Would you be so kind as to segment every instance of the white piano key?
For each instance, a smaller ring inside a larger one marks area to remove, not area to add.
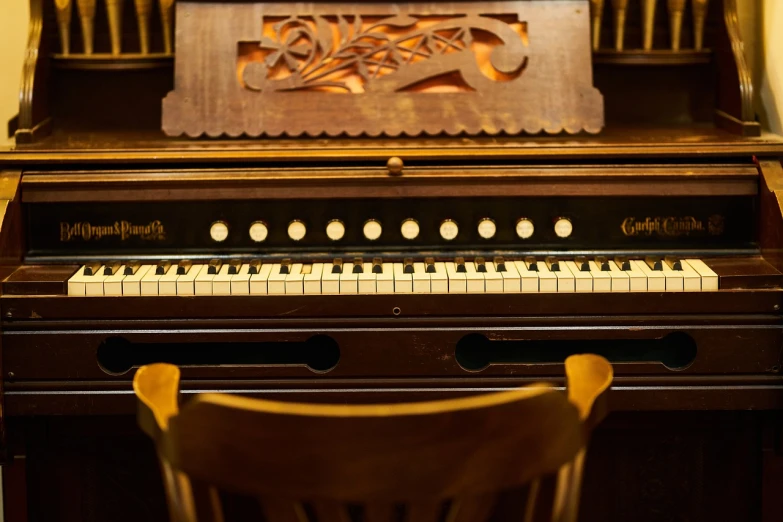
[[[177,285],[176,283],[179,276],[177,273],[178,265],[172,264],[165,274],[157,276],[157,289],[158,295],[163,295],[172,296],[177,295]],[[189,270],[193,270],[194,266],[191,266]],[[144,286],[144,280],[141,285]]]
[[[666,276],[660,271],[654,271],[642,260],[631,261],[636,265],[636,267],[644,273],[647,279],[647,292],[662,292],[666,291]]]
[[[204,265],[204,267],[197,275],[194,281],[194,291],[195,295],[213,295],[213,280],[217,274],[211,274],[208,265]]]
[[[612,292],[612,278],[608,271],[602,271],[600,266],[594,261],[589,261],[590,273],[593,278],[593,292]]]
[[[382,294],[393,294],[395,290],[394,283],[394,267],[393,263],[382,263],[382,271],[380,274],[376,274],[376,283],[377,293]]]
[[[698,273],[701,278],[701,291],[717,291],[719,288],[719,277],[705,262],[699,259],[687,259],[685,261],[692,269]]]
[[[413,293],[413,279],[412,274],[404,272],[404,263],[393,263],[394,277],[394,293]]]
[[[431,293],[440,293],[442,294],[449,293],[449,282],[445,264],[444,262],[435,262],[434,265],[435,272],[429,273]]]
[[[86,293],[85,280],[89,277],[94,277],[92,276],[85,276],[84,273],[86,267],[82,266],[68,281],[68,296],[84,296]]]
[[[449,289],[448,293],[467,293],[467,282],[466,273],[458,272],[456,263],[452,262],[446,262],[445,266],[448,278]]]
[[[431,277],[426,271],[426,265],[422,262],[417,262],[413,264],[414,268],[414,272],[412,276],[413,293],[431,293]]]
[[[630,292],[648,292],[648,279],[646,275],[637,265],[635,261],[629,261],[630,269],[623,271],[629,276]]]
[[[268,295],[268,279],[272,271],[274,264],[272,263],[263,263],[261,266],[257,274],[251,274],[249,282],[249,289],[250,295]]]
[[[684,292],[684,276],[683,271],[678,271],[674,270],[664,261],[662,264],[662,271],[665,277],[666,292]]]
[[[321,294],[321,280],[324,268],[326,265],[323,263],[313,263],[312,268],[309,274],[305,274],[303,282],[303,288],[304,294],[313,295]]]
[[[692,268],[690,264],[683,260],[681,261],[683,280],[683,291],[688,292],[698,292],[702,291],[702,284],[701,275]]]
[[[193,264],[190,268],[187,274],[179,275],[176,279],[176,295],[181,295],[186,296],[191,295],[195,295],[195,283],[196,279],[202,270],[206,270],[209,266],[202,264]],[[162,281],[158,283],[160,288]],[[211,279],[210,281],[210,288],[211,286]]]
[[[340,275],[339,284],[339,294],[358,294],[358,285],[359,273],[353,273],[354,264],[352,262],[343,265],[343,271]]]
[[[537,262],[539,282],[539,292],[544,293],[557,293],[557,277],[555,273],[551,272],[544,261]]]
[[[377,275],[372,271],[373,267],[373,263],[369,262],[365,262],[363,266],[363,272],[358,275],[358,294],[373,294],[377,293],[376,283]]]
[[[85,296],[104,296],[104,288],[103,286],[104,282],[107,278],[107,276],[103,275],[104,266],[101,266],[99,270],[92,276],[84,276],[85,282]]]
[[[333,272],[334,265],[330,263],[326,263],[323,268],[321,281],[322,291],[323,294],[340,294],[340,278],[342,274]],[[345,270],[347,266],[343,265],[343,270]]]
[[[270,295],[285,295],[285,282],[288,274],[281,274],[280,271],[283,264],[277,263],[273,264],[267,280],[267,293]],[[291,265],[288,269],[292,269]]]
[[[487,261],[485,265],[486,271],[483,275],[485,280],[485,293],[504,293],[504,280],[502,274],[497,272],[494,262]]]
[[[159,288],[160,279],[166,275],[174,274],[176,271],[176,265],[171,264],[168,270],[165,274],[157,274],[158,266],[156,265],[151,265],[146,273],[142,278],[140,282],[140,287],[141,295],[161,295]],[[173,291],[169,295],[176,295],[176,287],[174,281],[173,286]]]
[[[464,266],[466,270],[465,277],[466,275],[466,287],[467,293],[485,293],[485,281],[484,274],[477,272],[475,263],[471,261],[466,261]]]
[[[250,291],[249,284],[251,276],[250,271],[250,264],[243,264],[240,268],[237,274],[231,275],[230,284],[230,291],[231,295],[249,295]]]
[[[122,282],[122,294],[125,296],[137,296],[141,295],[141,282],[148,272],[155,269],[155,265],[141,265],[138,269],[135,274],[125,276]]]
[[[519,293],[521,290],[521,284],[520,275],[514,262],[506,260],[504,263],[505,267],[505,271],[499,272],[503,279],[503,293]]]
[[[229,263],[224,263],[221,267],[217,274],[215,274],[212,280],[212,295],[231,295],[231,281],[235,274],[229,274],[228,271],[230,267]]]
[[[520,276],[520,290],[524,293],[535,293],[539,292],[539,272],[530,270],[525,262],[526,261],[515,261],[514,264]]]
[[[575,293],[575,277],[568,266],[562,260],[558,264],[560,270],[553,272],[557,279],[557,293]]]
[[[307,272],[311,270],[312,265],[308,264],[306,265],[302,263],[294,263],[290,268],[290,273],[285,278],[285,294],[298,295],[304,295],[304,275],[303,270],[307,269]]]
[[[575,293],[589,293],[593,292],[593,278],[589,271],[582,271],[575,261],[565,261],[564,263],[569,269],[574,277],[575,285]]]
[[[611,291],[625,293],[630,292],[630,278],[627,273],[619,268],[613,260],[609,260],[608,262],[610,269],[609,274],[611,278]]]
[[[108,296],[123,296],[123,287],[122,283],[126,276],[124,275],[125,265],[121,265],[117,271],[112,275],[105,278],[103,285],[103,295]]]

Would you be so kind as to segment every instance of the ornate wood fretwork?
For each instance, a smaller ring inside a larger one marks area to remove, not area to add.
[[[208,136],[268,135],[401,135],[438,134],[599,132],[604,125],[602,96],[592,85],[589,6],[586,0],[554,2],[504,1],[485,3],[466,2],[442,4],[435,15],[428,4],[298,4],[296,14],[288,3],[228,4],[178,2],[177,56],[175,66],[175,89],[163,102],[163,130],[170,135]]]

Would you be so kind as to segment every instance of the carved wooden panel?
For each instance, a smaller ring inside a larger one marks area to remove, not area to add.
[[[491,134],[599,132],[603,126],[603,99],[592,83],[589,1],[585,0],[413,3],[209,3],[178,1],[174,90],[163,101],[163,129],[168,135],[209,136],[350,135]]]

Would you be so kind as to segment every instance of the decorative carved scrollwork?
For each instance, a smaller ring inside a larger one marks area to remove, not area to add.
[[[257,46],[264,56],[263,60],[247,63],[242,74],[247,88],[260,91],[331,90],[349,92],[399,92],[428,80],[456,72],[471,90],[482,91],[491,88],[491,82],[517,79],[528,62],[526,34],[519,34],[509,25],[498,19],[472,15],[457,16],[434,21],[407,15],[400,15],[382,18],[375,17],[368,23],[359,15],[354,15],[350,23],[347,16],[337,15],[330,20],[327,16],[298,17],[294,16],[276,22],[272,25],[273,37],[264,36]],[[482,33],[483,40],[496,40],[486,61],[493,69],[491,77],[481,71],[482,59],[474,33]]]

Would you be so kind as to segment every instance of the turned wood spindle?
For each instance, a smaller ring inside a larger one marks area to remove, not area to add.
[[[692,0],[693,19],[694,29],[694,46],[695,50],[700,51],[703,49],[703,43],[705,24],[709,0]]]
[[[628,0],[612,0],[615,42],[615,49],[618,51],[622,51],[624,47],[624,39],[626,20],[626,13],[628,2]]]
[[[602,16],[603,14],[604,0],[591,0],[591,4],[592,36],[592,42],[593,50],[598,50],[600,46],[600,37]]]
[[[96,0],[77,0],[82,33],[83,47],[84,54],[89,55],[93,54],[94,30],[94,25],[96,4]]]
[[[682,25],[685,7],[686,5],[686,0],[668,0],[668,7],[670,24],[671,40],[671,49],[675,51],[680,51],[680,45]]]
[[[654,27],[657,0],[641,0],[642,4],[643,30],[643,49],[647,51],[651,50],[653,45]]]
[[[70,27],[72,16],[73,5],[72,0],[55,0],[55,6],[61,44],[61,53],[64,55],[70,55]]]
[[[122,48],[122,14],[123,0],[106,0],[111,42],[111,49],[112,55],[117,55],[121,54]]]
[[[150,36],[149,30],[151,13],[152,13],[153,0],[135,0],[135,5],[138,24],[140,44],[141,54],[145,55],[149,54]]]
[[[173,15],[175,0],[160,0],[160,9],[164,40],[164,49],[166,54],[171,54],[173,49],[172,37]]]

